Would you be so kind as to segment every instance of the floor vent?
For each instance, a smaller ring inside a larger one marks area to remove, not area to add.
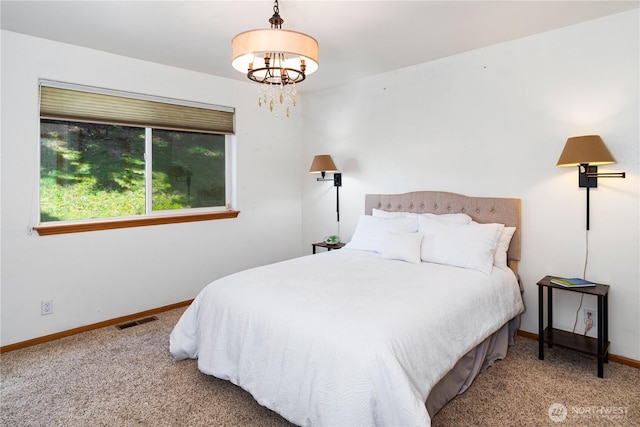
[[[133,321],[117,325],[116,324],[116,328],[121,330],[124,329],[150,322],[157,320],[157,317],[153,316],[149,317],[148,317]]]

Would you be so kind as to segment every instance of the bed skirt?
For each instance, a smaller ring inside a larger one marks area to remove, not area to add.
[[[457,395],[465,392],[478,374],[482,372],[496,361],[506,357],[508,346],[513,343],[513,337],[511,330],[517,327],[519,316],[503,326],[496,332],[470,351],[458,361],[454,368],[445,375],[432,389],[426,401],[426,406],[430,417],[434,416],[451,400]]]

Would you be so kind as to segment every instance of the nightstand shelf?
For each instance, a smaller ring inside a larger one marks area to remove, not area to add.
[[[584,353],[604,358],[608,351],[609,342],[605,342],[604,354],[600,354],[598,350],[598,343],[596,338],[589,337],[554,328],[547,327],[544,331],[543,338],[544,342],[554,344],[566,348],[578,351]]]
[[[570,288],[557,285],[550,281],[557,276],[546,276],[538,282],[539,324],[539,359],[544,361],[544,343],[550,348],[555,345],[596,356],[598,360],[598,377],[603,378],[603,363],[607,363],[610,344],[608,340],[608,297],[609,285],[597,284],[595,286]],[[598,301],[597,316],[597,339],[559,329],[553,328],[553,288],[565,291],[582,293],[596,296]],[[547,327],[544,329],[544,288],[547,288]]]

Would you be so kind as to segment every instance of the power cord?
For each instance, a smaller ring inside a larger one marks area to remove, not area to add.
[[[585,294],[581,293],[581,299],[580,304],[576,312],[574,326],[572,332],[575,333],[576,328],[579,314],[580,310],[582,307],[584,295]],[[586,335],[586,330],[585,333]]]
[[[586,230],[585,241],[585,259],[583,271],[583,279],[586,280],[586,274],[587,266],[589,251],[589,240],[588,238],[589,234],[589,230]]]
[[[589,234],[589,230],[586,230],[585,241],[585,247],[586,245],[585,254],[585,258],[583,270],[583,274],[582,278],[586,281],[586,273],[588,261],[589,249],[589,240],[588,238]],[[573,330],[572,331],[574,334],[576,329],[580,310],[582,308],[584,296],[584,293],[581,293],[581,298],[579,306],[576,312]],[[593,324],[593,319],[589,318],[586,325],[584,335],[590,330]]]
[[[587,332],[593,327],[593,319],[591,313],[588,313],[588,317],[586,322],[584,335],[586,336]]]

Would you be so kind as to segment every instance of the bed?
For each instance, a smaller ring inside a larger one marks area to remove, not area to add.
[[[230,381],[251,393],[258,403],[273,410],[294,424],[327,426],[430,425],[430,418],[457,394],[465,391],[477,374],[497,360],[505,357],[523,305],[516,272],[520,254],[520,199],[470,197],[444,192],[423,191],[394,195],[365,195],[365,210],[350,242],[341,250],[311,255],[239,272],[212,282],[196,297],[175,326],[170,336],[170,351],[176,359],[197,358],[200,371]]]

